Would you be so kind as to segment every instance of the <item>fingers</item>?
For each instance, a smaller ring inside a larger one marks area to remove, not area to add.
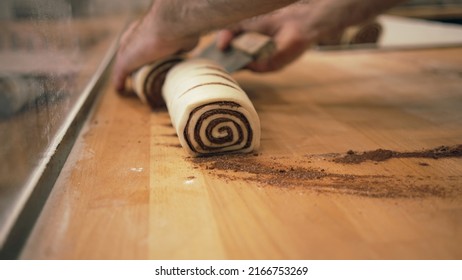
[[[126,90],[125,86],[125,82],[128,76],[134,71],[144,65],[165,57],[189,51],[197,45],[199,35],[192,35],[188,37],[178,35],[173,30],[169,34],[159,35],[146,20],[141,19],[133,23],[122,36],[120,42],[118,51],[116,57],[113,72],[113,83],[117,91],[122,92]]]
[[[128,75],[133,71],[143,64],[146,59],[150,59],[149,54],[144,51],[147,47],[148,41],[144,40],[140,40],[140,22],[138,21],[132,23],[122,36],[119,44],[119,48],[117,52],[113,72],[113,82],[117,91],[121,92],[125,90],[125,81]]]
[[[227,49],[229,47],[230,43],[235,36],[236,34],[237,33],[229,29],[223,29],[217,33],[216,40],[216,44],[218,49],[223,50]]]
[[[220,31],[217,36],[217,47],[223,50],[227,48],[234,37],[238,34],[245,31],[252,31],[271,36],[276,46],[276,50],[269,56],[257,61],[250,63],[246,68],[256,72],[265,72],[278,70],[284,67],[298,58],[311,44],[310,35],[302,29],[304,21],[304,17],[298,17],[298,9],[294,11],[293,8],[284,11],[246,20],[231,28]]]
[[[125,83],[126,79],[130,72],[131,67],[128,67],[127,63],[129,55],[124,51],[121,51],[122,48],[120,48],[116,56],[116,58],[113,70],[113,83],[115,87],[115,88],[118,92],[122,92],[125,91]]]
[[[266,72],[280,70],[301,56],[312,43],[308,36],[298,31],[295,27],[289,25],[280,29],[273,39],[276,45],[276,50],[268,57],[262,60],[255,61],[249,64],[246,68],[256,72]]]

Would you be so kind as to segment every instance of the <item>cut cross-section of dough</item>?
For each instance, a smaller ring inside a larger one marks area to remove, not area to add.
[[[222,68],[211,60],[203,59],[190,59],[174,66],[167,75],[163,86],[162,93],[170,115],[172,123],[175,128],[181,144],[193,156],[238,152],[245,153],[258,149],[260,142],[260,121],[257,113],[251,101],[235,80]]]

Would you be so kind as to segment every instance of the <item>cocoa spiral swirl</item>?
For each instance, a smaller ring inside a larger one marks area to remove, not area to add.
[[[253,135],[253,131],[245,112],[239,111],[242,107],[238,104],[234,102],[213,102],[198,107],[191,112],[184,130],[184,137],[189,147],[193,152],[200,153],[215,153],[245,150],[251,146]]]
[[[382,25],[377,22],[370,22],[359,27],[356,33],[352,39],[351,37],[351,41],[350,44],[370,44],[377,43],[382,33]]]
[[[232,77],[218,65],[212,61],[203,59],[192,59],[177,64],[167,75],[162,93],[168,109],[172,123],[179,137],[180,143],[191,155],[196,156],[237,152],[251,152],[259,147],[260,139],[260,123],[259,118],[249,98]]]

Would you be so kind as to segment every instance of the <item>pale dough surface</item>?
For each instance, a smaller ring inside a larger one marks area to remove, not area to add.
[[[250,99],[233,78],[214,62],[204,59],[191,59],[178,64],[172,68],[168,74],[162,92],[171,118],[172,124],[175,128],[181,144],[188,152],[194,156],[213,153],[238,152],[250,152],[258,149],[260,142],[260,120]]]

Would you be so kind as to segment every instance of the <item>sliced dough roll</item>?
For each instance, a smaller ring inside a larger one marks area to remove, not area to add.
[[[382,33],[383,29],[381,24],[375,21],[371,21],[373,22],[368,22],[353,28],[348,29],[345,35],[345,40],[347,44],[373,44],[378,42]]]
[[[133,80],[132,83],[133,90],[144,103],[148,103],[152,108],[158,108],[164,106],[164,100],[162,99],[161,92],[162,86],[165,80],[165,78],[169,70],[178,63],[184,59],[182,57],[172,56],[154,63],[146,65],[139,69],[132,77]]]
[[[257,149],[260,143],[260,121],[254,107],[246,94],[231,76],[215,63],[209,60],[196,58],[185,61],[178,64],[170,70],[166,77],[162,93],[170,115],[172,123],[175,128],[181,144],[188,152],[194,156],[235,152],[247,153]]]

